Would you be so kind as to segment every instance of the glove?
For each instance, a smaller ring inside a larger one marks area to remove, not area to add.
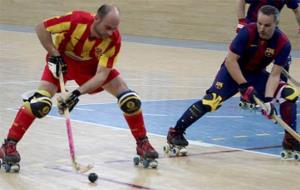
[[[236,32],[237,34],[247,23],[245,18],[240,18],[242,19],[238,19],[238,23],[239,22],[237,25]]]
[[[255,104],[255,101],[253,97],[254,95],[258,95],[257,94],[253,86],[252,86],[247,82],[245,83],[243,83],[239,85],[239,90],[241,94],[241,98],[240,98],[242,102],[252,103]]]
[[[55,78],[59,78],[60,70],[60,68],[62,73],[66,73],[67,69],[67,66],[65,62],[64,61],[62,56],[50,56],[48,60],[48,66],[50,70]]]
[[[272,102],[273,98],[271,97],[266,97],[265,96],[264,101],[265,108],[262,108],[262,115],[263,115],[267,118],[272,120],[275,123],[277,123],[276,120],[273,119],[273,116],[276,115],[277,115],[277,111],[273,103]]]
[[[74,90],[73,92],[68,95],[65,99],[62,97],[60,95],[57,99],[57,105],[59,114],[63,115],[65,110],[65,109],[69,109],[69,112],[73,111],[72,110],[79,101],[79,98],[78,98],[81,94],[79,90]]]
[[[299,35],[300,33],[300,28],[299,26],[298,33]]]

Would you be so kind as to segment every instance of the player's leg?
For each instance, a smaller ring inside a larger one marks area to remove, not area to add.
[[[0,150],[0,159],[5,163],[11,163],[11,164],[19,162],[21,158],[16,148],[17,143],[21,140],[23,136],[36,118],[42,118],[46,116],[49,112],[52,105],[51,98],[57,90],[58,81],[52,75],[51,71],[46,66],[38,89],[34,92],[27,94],[27,96],[22,98],[24,102],[18,111],[14,120],[8,132],[7,138],[5,139],[3,144]]]
[[[191,105],[183,114],[177,121],[175,127],[170,128],[167,136],[167,140],[168,144],[179,146],[188,146],[188,141],[185,139],[184,134],[187,128],[191,126],[195,122],[208,112],[212,112],[216,110],[221,106],[222,102],[234,95],[238,90],[238,86],[235,82],[231,77],[224,65],[223,65],[219,71],[211,87],[206,91],[206,95],[201,99]]]
[[[296,102],[299,96],[299,93],[296,88],[288,84],[284,83],[279,85],[276,97],[279,101],[280,105],[280,114],[282,118],[293,130],[297,131],[297,106]],[[292,150],[300,152],[300,143],[295,139],[286,131],[285,130],[284,140],[283,138],[282,145],[284,150]]]
[[[144,122],[143,115],[141,108],[141,100],[137,93],[129,89],[125,82],[120,76],[116,76],[116,77],[104,85],[103,88],[110,93],[116,97],[117,97],[120,108],[121,109],[133,136],[136,140],[137,144],[137,154],[143,157],[148,158],[152,158],[154,159],[158,157],[158,153],[151,145],[148,139],[146,134],[146,130]]]

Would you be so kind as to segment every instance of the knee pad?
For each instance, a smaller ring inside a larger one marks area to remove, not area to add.
[[[215,93],[209,93],[207,94],[206,94],[202,100],[202,104],[203,104],[207,112],[211,112],[217,110],[220,106],[221,108],[222,101],[222,97]]]
[[[51,98],[50,100],[51,94],[44,90],[37,90],[32,96],[28,98],[23,100],[24,102],[24,107],[30,111],[34,116],[38,118],[42,118],[44,117],[50,112],[52,105]]]
[[[126,114],[133,114],[139,111],[140,111],[141,105],[141,101],[139,97],[135,92],[130,90],[131,91],[128,91],[124,92],[117,97],[118,99],[118,103],[120,107],[121,110]]]
[[[288,85],[283,86],[282,90],[281,91],[280,98],[284,98],[282,99],[293,102],[296,102],[299,96],[299,94],[298,90],[294,87],[290,85],[286,84]]]

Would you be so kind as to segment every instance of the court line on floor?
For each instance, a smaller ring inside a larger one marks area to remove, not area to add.
[[[123,182],[109,178],[105,178],[105,177],[98,176],[98,180],[101,180],[109,182],[116,184],[127,186],[129,187],[138,189],[143,190],[155,190],[155,189],[139,185],[138,185],[131,183]],[[52,169],[54,170],[63,172],[68,173],[75,175],[78,175],[85,176],[87,179],[88,175],[88,174],[81,173],[77,173],[72,170],[73,169],[68,169],[57,166],[44,166],[44,168],[48,169]]]

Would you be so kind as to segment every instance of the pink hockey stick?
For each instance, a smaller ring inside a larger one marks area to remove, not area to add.
[[[82,173],[86,172],[93,168],[93,166],[91,165],[87,165],[87,166],[79,164],[76,160],[75,155],[75,151],[73,137],[72,129],[71,125],[70,114],[68,109],[66,109],[64,110],[64,114],[66,121],[66,125],[68,138],[70,155],[71,157],[73,167],[77,172]],[[63,78],[63,75],[60,71],[59,79],[61,91],[64,97],[66,95],[66,91]]]

